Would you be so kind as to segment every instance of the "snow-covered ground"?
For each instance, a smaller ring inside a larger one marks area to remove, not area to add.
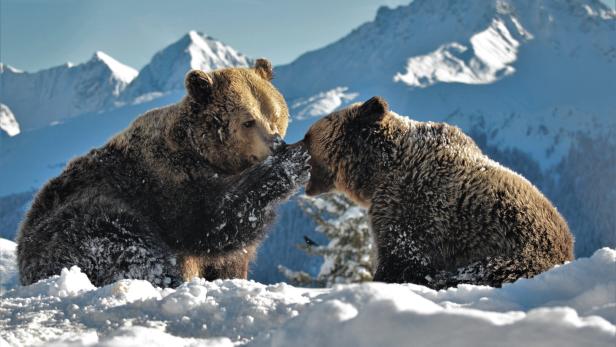
[[[582,258],[529,280],[519,280],[500,289],[470,285],[437,292],[421,286],[372,283],[357,285],[342,285],[327,289],[298,288],[285,284],[265,285],[251,281],[233,280],[207,282],[201,279],[194,279],[176,289],[156,289],[148,281],[124,280],[97,289],[78,268],[66,269],[59,275],[26,287],[18,287],[5,293],[0,299],[0,342],[2,346],[48,344],[52,345],[153,346],[239,346],[353,346],[450,345],[473,346],[481,345],[516,346],[614,346],[616,339],[616,249],[602,248],[590,258]],[[2,239],[0,265],[4,285],[15,285],[10,280],[14,265],[14,243]]]
[[[0,238],[0,295],[2,295],[9,289],[16,287],[18,284],[18,276],[16,264],[16,243],[6,239]]]

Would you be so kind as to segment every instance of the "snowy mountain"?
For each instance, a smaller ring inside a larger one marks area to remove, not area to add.
[[[385,96],[394,111],[421,121],[444,121],[458,125],[475,138],[479,145],[495,159],[527,176],[550,197],[565,216],[577,238],[577,255],[588,255],[601,245],[616,245],[616,220],[612,217],[616,201],[616,100],[613,95],[616,83],[616,13],[597,0],[415,0],[411,4],[393,9],[381,7],[374,20],[362,25],[343,38],[323,48],[306,53],[290,64],[278,67],[275,82],[292,105],[343,88],[354,95],[353,101],[364,100],[374,95]],[[314,120],[311,116],[309,120],[296,119],[289,131],[289,140],[299,139]]]
[[[88,62],[76,65],[69,63],[59,66],[32,73],[21,71],[7,65],[0,64],[0,100],[12,110],[23,131],[42,127],[54,124],[72,116],[88,112],[97,111],[113,106],[113,102],[130,82],[136,77],[138,71],[120,63],[105,53],[97,51]]]
[[[9,136],[14,136],[20,133],[20,128],[18,123],[9,107],[5,105],[0,103],[0,130],[7,134]],[[0,136],[3,134],[0,132]]]
[[[229,46],[210,37],[196,31],[191,31],[177,41],[155,54],[150,62],[139,72],[139,76],[128,86],[122,96],[122,100],[129,102],[135,101],[139,102],[169,91],[184,90],[184,76],[191,69],[200,69],[206,71],[227,67],[244,67],[252,65],[252,60]]]
[[[87,113],[65,120],[59,124],[24,132],[17,136],[9,138],[0,138],[0,182],[11,182],[0,186],[0,196],[29,191],[37,189],[52,177],[59,174],[70,159],[86,153],[91,149],[103,145],[115,134],[127,127],[134,118],[152,108],[160,107],[177,101],[182,97],[183,93],[173,93],[146,103],[96,112]]]
[[[55,124],[69,117],[85,113],[100,111],[121,106],[125,104],[145,102],[171,91],[183,91],[183,79],[187,71],[194,69],[211,70],[224,67],[237,66],[249,66],[253,61],[226,44],[195,31],[191,31],[176,42],[157,53],[152,59],[139,73],[134,69],[120,63],[103,52],[96,52],[90,61],[79,65],[67,64],[33,73],[28,73],[0,63],[0,100],[10,108],[24,131]]]
[[[314,117],[320,117],[348,104],[357,98],[358,94],[348,91],[348,88],[344,87],[338,87],[331,90],[325,91],[309,97],[297,99],[293,103],[289,105],[293,119],[304,120]]]
[[[616,299],[613,294],[616,287],[616,250],[605,248],[596,251],[593,256],[556,267],[531,279],[522,279],[499,288],[466,285],[439,291],[412,284],[369,283],[337,286],[325,289],[300,288],[281,283],[269,285],[245,280],[218,280],[211,282],[196,278],[174,289],[160,289],[143,280],[122,280],[97,289],[77,267],[62,270],[59,274],[25,287],[16,285],[15,243],[0,238],[0,344],[7,346],[61,345],[66,346],[292,346],[449,346],[613,346],[616,338]]]

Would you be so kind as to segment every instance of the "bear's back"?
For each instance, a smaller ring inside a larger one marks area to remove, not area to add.
[[[21,229],[26,228],[38,220],[56,212],[60,208],[70,203],[92,200],[104,196],[112,198],[118,196],[124,195],[135,187],[137,177],[142,176],[138,174],[135,163],[125,157],[118,151],[105,146],[101,148],[92,150],[87,154],[71,161],[60,175],[50,180],[37,194],[23,224]]]
[[[443,268],[453,268],[480,259],[493,253],[496,248],[504,254],[511,254],[523,248],[545,254],[550,262],[561,262],[572,258],[572,239],[566,222],[546,197],[531,183],[522,176],[492,160],[482,153],[473,140],[458,128],[444,123],[428,123],[414,122],[409,132],[401,142],[400,165],[388,175],[378,193],[388,198],[377,198],[378,208],[384,209],[387,216],[395,214],[409,226],[418,227],[429,234],[435,249],[440,249],[442,261]]]

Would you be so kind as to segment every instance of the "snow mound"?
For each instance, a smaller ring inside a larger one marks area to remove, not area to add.
[[[151,346],[186,345],[225,346],[241,345],[260,346],[306,346],[447,345],[454,341],[461,345],[485,345],[612,346],[616,340],[616,299],[613,294],[616,287],[616,250],[605,248],[596,252],[593,256],[560,266],[532,279],[518,281],[499,289],[470,285],[437,292],[421,286],[377,283],[354,285],[340,285],[327,289],[298,288],[285,284],[265,285],[251,281],[231,280],[209,282],[196,278],[175,289],[161,289],[141,280],[123,280],[101,288],[94,288],[77,267],[63,270],[61,274],[26,287],[18,287],[5,294],[0,302],[0,341],[8,345],[35,345],[43,343],[57,345]],[[2,266],[3,278],[8,268]]]
[[[79,268],[74,266],[69,270],[65,268],[61,271],[60,277],[50,283],[49,292],[49,296],[64,297],[75,296],[83,292],[95,289],[95,288],[88,279],[87,275],[83,274]]]
[[[0,295],[2,295],[9,289],[16,287],[18,284],[18,276],[16,262],[16,243],[6,239],[0,238]]]
[[[4,131],[10,136],[14,136],[20,133],[20,128],[18,123],[8,106],[0,103],[0,130]]]

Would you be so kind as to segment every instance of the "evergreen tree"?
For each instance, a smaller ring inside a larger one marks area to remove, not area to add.
[[[304,196],[300,198],[300,207],[317,223],[317,231],[324,233],[330,242],[326,245],[319,245],[305,236],[306,243],[299,247],[312,255],[321,256],[325,259],[319,273],[316,277],[304,272],[293,271],[280,265],[279,269],[293,283],[297,285],[323,287],[328,287],[338,283],[354,283],[372,280],[373,267],[374,261],[373,240],[369,228],[368,220],[366,211],[357,206],[344,196],[337,194],[327,194],[315,198]]]

